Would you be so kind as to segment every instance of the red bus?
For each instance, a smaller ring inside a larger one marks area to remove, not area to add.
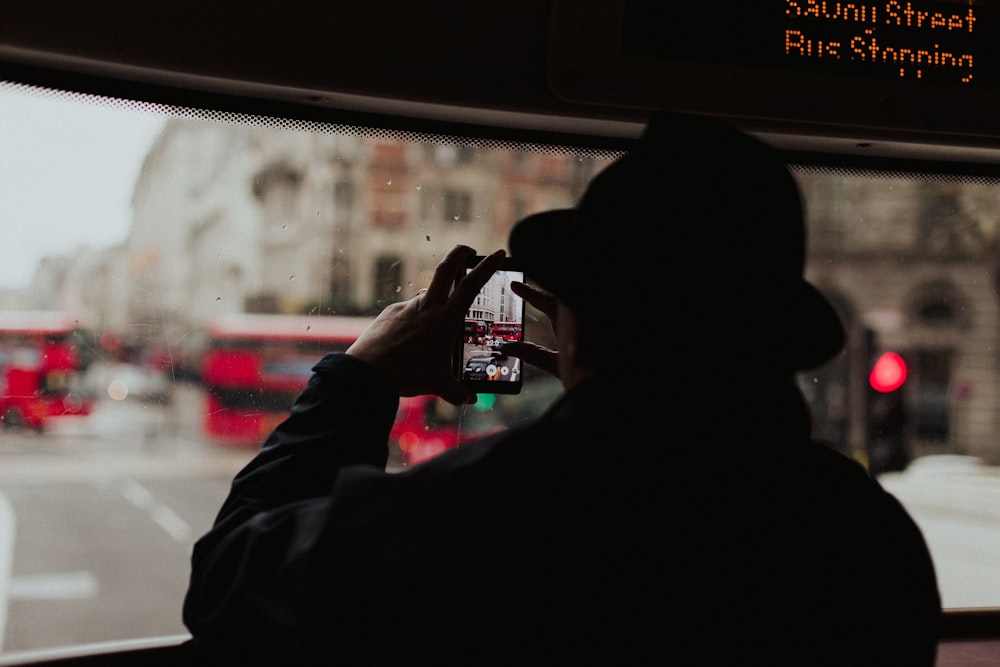
[[[412,465],[436,456],[444,451],[460,444],[463,439],[461,431],[457,426],[457,419],[448,415],[459,409],[436,397],[427,395],[408,398],[401,398],[395,422],[390,432],[389,442],[396,448],[399,457],[399,463],[404,466]]]
[[[521,340],[522,328],[520,323],[516,322],[495,322],[492,327],[492,336],[494,340],[505,342],[515,342]]]
[[[218,442],[246,446],[257,446],[288,415],[291,404],[310,378],[312,366],[327,352],[344,351],[370,323],[371,318],[236,314],[216,319],[207,329],[209,343],[202,362],[202,380],[206,389],[203,419],[204,432]],[[528,381],[520,396],[482,395],[475,406],[455,406],[433,396],[403,397],[389,438],[399,465],[412,465],[433,457],[471,438],[506,428],[537,414],[539,405],[546,405],[558,391],[558,381],[550,378],[549,382]]]
[[[466,319],[464,326],[464,339],[466,343],[481,345],[485,343],[487,332],[487,326],[485,321],[477,320],[470,320]]]
[[[311,367],[328,352],[345,351],[372,320],[359,317],[250,314],[234,314],[217,318],[207,328],[208,346],[202,361],[202,378],[205,388],[204,431],[214,439],[242,445],[259,445],[272,429],[287,416],[296,396],[305,386],[311,374]]]
[[[5,427],[22,427],[42,431],[49,420],[56,417],[90,414],[93,400],[83,394],[79,386],[84,360],[90,356],[81,353],[81,341],[85,333],[78,319],[66,313],[43,311],[0,312],[0,419]]]
[[[434,457],[469,440],[529,422],[539,416],[562,392],[562,386],[557,378],[530,370],[520,395],[480,394],[476,404],[465,406],[456,406],[434,396],[418,396],[401,399],[395,422],[390,433],[390,442],[397,448],[401,466],[413,465]]]

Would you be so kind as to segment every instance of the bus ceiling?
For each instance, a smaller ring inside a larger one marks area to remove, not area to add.
[[[996,52],[1000,15],[996,2],[967,4],[914,0],[912,14],[893,14],[888,3],[850,3],[856,14],[821,14],[818,7],[837,6],[787,0],[764,10],[754,3],[652,3],[623,0],[583,3],[572,0],[509,0],[499,12],[490,3],[385,1],[376,3],[258,2],[242,5],[237,13],[225,5],[182,0],[161,7],[145,3],[61,3],[50,0],[8,0],[0,5],[0,79],[167,104],[346,122],[393,125],[433,131],[436,122],[450,133],[468,123],[471,134],[528,140],[561,134],[615,146],[638,135],[652,108],[664,108],[724,116],[791,151],[986,164],[1000,157],[1000,128],[993,111],[1000,106],[1000,53]],[[351,24],[380,24],[374,44],[371,31],[351,31]]]

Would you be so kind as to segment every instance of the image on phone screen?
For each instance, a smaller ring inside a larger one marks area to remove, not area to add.
[[[463,382],[470,386],[478,393],[510,394],[519,392],[522,384],[522,366],[519,358],[503,354],[500,350],[501,345],[508,342],[522,341],[524,333],[524,316],[525,308],[523,300],[511,290],[510,283],[514,281],[524,282],[524,273],[516,268],[508,258],[505,265],[492,276],[479,293],[466,315],[460,353],[456,355],[457,369]]]

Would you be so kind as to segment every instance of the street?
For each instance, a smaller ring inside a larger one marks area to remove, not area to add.
[[[1000,607],[1000,471],[997,467],[980,465],[975,458],[956,456],[933,456],[915,460],[904,472],[883,474],[879,479],[884,488],[897,497],[911,514],[924,534],[934,560],[944,607]]]
[[[235,473],[254,452],[211,445],[202,439],[198,430],[200,390],[180,386],[169,406],[147,405],[131,400],[104,400],[91,416],[64,419],[43,434],[0,430],[0,619],[4,620],[3,653],[110,640],[185,633],[180,614],[193,542],[210,526]]]

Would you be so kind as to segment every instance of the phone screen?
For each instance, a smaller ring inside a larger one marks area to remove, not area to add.
[[[514,394],[520,391],[522,384],[521,359],[500,353],[500,346],[508,342],[522,341],[524,333],[524,321],[525,307],[523,300],[511,290],[510,283],[514,281],[524,282],[524,274],[511,259],[507,258],[504,264],[484,286],[466,314],[461,345],[456,354],[456,370],[462,381],[479,393],[490,394]],[[467,267],[466,274],[481,260],[482,256],[476,256]]]

